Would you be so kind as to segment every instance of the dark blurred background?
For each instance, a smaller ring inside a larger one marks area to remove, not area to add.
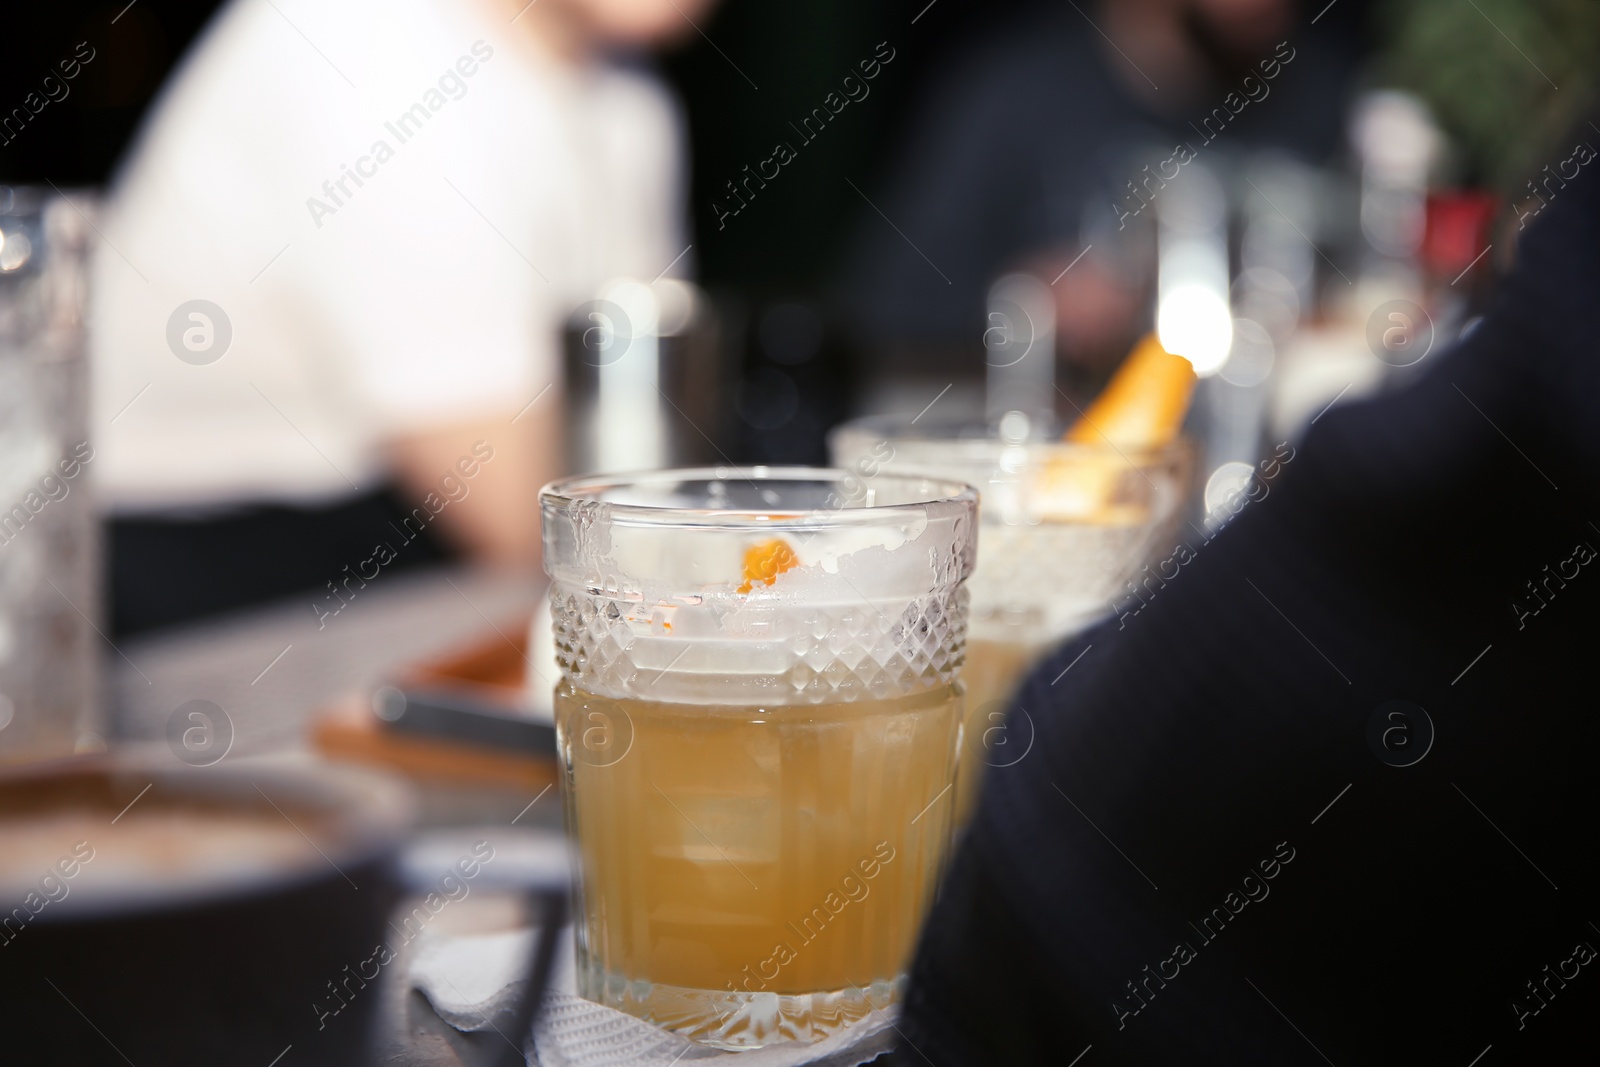
[[[745,462],[822,462],[826,428],[851,414],[863,353],[838,326],[829,298],[860,227],[885,225],[861,195],[875,199],[917,100],[954,63],[956,53],[1034,9],[1071,10],[1036,0],[909,0],[867,4],[836,0],[783,4],[728,0],[661,66],[685,104],[689,122],[695,272],[718,303],[732,403],[714,433],[723,452]],[[220,5],[214,0],[121,0],[108,4],[19,6],[9,14],[16,49],[0,74],[0,107],[19,105],[55,61],[85,41],[94,54],[63,100],[51,103],[0,150],[0,182],[52,183],[60,187],[105,186],[164,80]],[[775,141],[795,139],[790,125],[817,105],[883,41],[896,56],[870,84],[870,99],[845,109],[731,224],[719,230],[711,202],[724,198],[723,183],[770,155]],[[1376,23],[1370,0],[1302,4],[1300,22],[1317,17],[1317,33],[1343,37],[1364,53]],[[777,351],[763,341],[762,320],[776,308],[778,328],[765,333],[785,340]]]

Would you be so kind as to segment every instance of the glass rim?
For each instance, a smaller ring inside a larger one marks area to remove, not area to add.
[[[1030,438],[1019,441],[1007,441],[998,436],[993,426],[981,419],[946,418],[915,422],[900,414],[877,414],[852,419],[831,428],[826,436],[831,451],[836,450],[838,441],[843,435],[856,434],[911,448],[961,449],[973,453],[1018,448],[1032,456],[1043,457],[1057,456],[1062,457],[1110,454],[1156,463],[1182,458],[1194,448],[1194,441],[1181,432],[1162,445],[1121,445],[1109,441],[1089,442],[1068,441],[1060,437]],[[962,436],[967,431],[973,431],[970,436]]]
[[[633,471],[589,473],[564,477],[546,484],[539,492],[541,508],[570,515],[583,503],[604,503],[610,520],[662,528],[693,528],[732,531],[779,530],[801,532],[884,523],[926,513],[929,508],[950,504],[976,513],[979,491],[963,481],[917,473],[879,472],[869,477],[842,468],[776,465],[721,465]],[[605,500],[606,491],[654,484],[668,486],[687,482],[812,483],[855,484],[867,490],[894,485],[907,489],[906,498],[890,503],[863,503],[855,499],[799,511],[781,507],[690,507]]]

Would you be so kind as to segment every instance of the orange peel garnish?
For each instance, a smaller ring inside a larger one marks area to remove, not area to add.
[[[746,550],[743,563],[744,582],[736,590],[742,594],[750,593],[757,582],[770,586],[775,583],[777,576],[799,565],[799,558],[787,542],[776,538],[759,543]]]
[[[1197,380],[1190,361],[1167,351],[1152,332],[1137,344],[1096,400],[1064,436],[1064,442],[1089,448],[1047,460],[1037,477],[1036,493],[1041,511],[1058,521],[1086,522],[1101,525],[1133,525],[1146,520],[1144,506],[1117,503],[1118,488],[1129,472],[1126,451],[1164,447],[1178,436]]]
[[[1153,332],[1138,343],[1097,399],[1065,435],[1066,441],[1084,444],[1108,444],[1123,448],[1159,447],[1168,444],[1178,435],[1197,379],[1189,360],[1166,351]]]

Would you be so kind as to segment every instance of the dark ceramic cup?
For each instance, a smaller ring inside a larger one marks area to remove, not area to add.
[[[495,865],[493,842],[477,842],[458,857],[423,859],[406,845],[415,817],[409,792],[393,780],[341,767],[174,769],[94,757],[0,772],[0,1045],[5,1063],[88,1065],[358,1065],[370,1062],[383,982],[403,981],[395,951],[439,910],[477,888],[515,886],[529,893],[541,930],[559,929],[570,885],[562,861]],[[555,938],[542,936],[529,959],[526,993],[501,1032],[526,1036],[548,977]],[[408,893],[424,894],[420,907],[396,916],[396,904]],[[507,1043],[506,1062],[524,1062]],[[555,840],[545,854],[559,858],[563,850]]]

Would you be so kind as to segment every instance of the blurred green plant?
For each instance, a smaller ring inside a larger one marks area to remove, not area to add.
[[[1388,0],[1379,9],[1381,39],[1385,41],[1378,70],[1385,83],[1415,92],[1425,100],[1460,154],[1464,179],[1514,196],[1545,164],[1566,156],[1572,147],[1564,141],[1581,130],[1600,148],[1600,132],[1586,126],[1600,92],[1600,0]]]

